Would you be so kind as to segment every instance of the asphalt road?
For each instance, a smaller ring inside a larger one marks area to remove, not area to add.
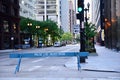
[[[77,62],[75,66],[73,63],[74,62],[76,62],[76,57],[54,57],[36,58],[26,58],[22,59],[21,67],[20,68],[20,72],[19,72],[16,74],[14,74],[15,68],[18,61],[18,59],[10,59],[9,57],[9,53],[5,53],[5,55],[0,56],[0,80],[120,80],[120,78],[116,78],[119,77],[120,73],[106,72],[102,72],[88,71],[82,70],[78,71],[76,66],[77,64]],[[69,45],[61,47],[57,47],[39,48],[35,48],[22,50],[18,50],[17,52],[21,53],[34,52],[64,52],[73,51],[78,52],[79,50],[79,44],[75,45]],[[72,68],[66,66],[65,64],[69,64],[67,63],[72,64],[74,65],[71,66]],[[12,51],[12,53],[16,52],[16,51]],[[84,64],[80,64],[83,65],[85,65]],[[88,63],[84,63],[86,64]]]

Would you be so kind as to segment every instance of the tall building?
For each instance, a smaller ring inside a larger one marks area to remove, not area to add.
[[[120,50],[120,35],[119,37],[120,33],[120,8],[119,10],[120,5],[120,1],[118,0],[106,0],[105,2],[104,0],[105,11],[104,15],[105,13],[105,46],[111,49],[113,49]]]
[[[120,50],[120,36],[119,38],[120,32],[120,8],[119,10],[120,4],[120,0],[93,0],[93,6],[94,4],[92,11],[93,9],[93,21],[95,24],[97,28],[97,30],[99,34],[98,33],[97,38],[98,42],[100,42],[103,46],[103,44],[108,48],[118,50]]]
[[[100,42],[100,45],[104,45],[104,21],[103,23],[104,19],[104,14],[103,13],[104,9],[103,11],[104,5],[103,4],[103,0],[92,0],[92,23],[95,24],[95,25],[97,29],[97,39],[96,39],[99,44]]]
[[[20,16],[27,18],[29,18],[35,20],[36,19],[35,10],[35,0],[19,0],[20,8]]]
[[[74,32],[74,27],[76,23],[75,19],[76,20],[75,14],[76,14],[75,10],[73,6],[74,6],[72,1],[70,0],[69,3],[69,28],[71,33],[73,34]]]
[[[62,28],[64,32],[70,32],[69,21],[69,1],[67,0],[61,0],[61,5],[60,3],[61,8],[60,9],[61,23],[61,28]]]
[[[36,0],[36,10],[35,8],[36,12],[35,10],[36,14],[36,19],[42,21],[49,19],[53,20],[53,21],[57,22],[57,23],[59,27],[60,28],[65,32],[70,32],[69,23],[69,1],[67,0]]]
[[[60,26],[60,12],[59,7],[60,9],[59,4],[60,4],[59,0],[36,0],[35,8],[36,6],[35,10],[36,14],[36,19],[40,21],[48,20],[49,19],[54,21],[58,23],[58,26]]]
[[[4,49],[11,48],[13,49],[15,46],[16,45],[20,44],[20,35],[19,20],[20,22],[19,13],[19,8],[20,8],[19,4],[19,0],[0,0],[0,49]]]

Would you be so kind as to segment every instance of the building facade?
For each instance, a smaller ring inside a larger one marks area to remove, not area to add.
[[[69,1],[67,0],[36,0],[36,6],[35,4],[36,8],[35,10],[36,14],[36,20],[42,21],[50,19],[56,22],[57,22],[59,28],[60,28],[65,32],[70,32],[69,21]]]
[[[20,8],[19,4],[19,0],[0,0],[0,49],[9,49],[7,48],[11,49],[10,48],[12,49],[16,46],[14,45],[19,45],[20,43],[20,33],[19,20],[20,22],[19,13],[19,8]]]
[[[35,0],[19,0],[20,10],[20,16],[27,18],[29,18],[35,20],[36,19],[35,10]]]
[[[74,28],[75,22],[75,11],[73,7],[73,2],[71,1],[69,1],[69,25],[70,33],[74,33],[74,29],[73,31]]]
[[[120,1],[118,0],[106,0],[105,2],[104,0],[105,10],[105,46],[111,49],[120,50],[120,35],[119,37],[120,33],[120,8],[119,10],[120,5]]]
[[[92,23],[95,24],[95,25],[97,29],[97,35],[96,39],[97,43],[98,43],[103,46],[104,44],[104,21],[103,23],[104,16],[103,12],[104,10],[103,9],[104,7],[102,3],[103,0],[92,0]]]
[[[64,32],[70,32],[69,21],[69,1],[67,0],[61,0],[61,5],[60,3],[61,9],[60,8],[61,12],[61,15],[60,13],[61,19],[61,28],[62,28]]]
[[[36,0],[35,7],[36,7],[35,10],[36,16],[36,20],[42,21],[47,20],[49,19],[54,21],[58,23],[58,26],[60,26],[60,16],[59,3],[60,5],[59,0]]]
[[[97,41],[100,42],[101,45],[105,45],[106,47],[111,49],[120,50],[120,36],[119,38],[120,32],[120,8],[119,10],[120,5],[120,1],[118,0],[93,0],[93,3],[91,4],[95,5],[92,10],[93,10],[93,23],[96,25],[98,33],[97,37]]]

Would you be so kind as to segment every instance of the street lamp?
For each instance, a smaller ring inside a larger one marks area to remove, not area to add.
[[[29,29],[30,33],[29,31],[30,37],[30,47],[32,47],[32,35],[30,27],[32,27],[32,23],[29,22],[27,25]]]
[[[26,25],[31,26],[32,26],[32,23],[29,23]]]
[[[88,21],[87,14],[87,10],[89,12],[90,3],[88,1],[87,6],[88,7],[84,9],[85,13],[85,19],[87,25],[87,19]]]
[[[41,26],[36,26],[36,29],[39,29],[40,27]]]
[[[86,27],[88,23],[87,21],[88,19],[87,14],[87,10],[89,12],[90,3],[88,1],[87,6],[88,7],[84,9],[85,13],[85,17]],[[88,40],[87,37],[86,35],[86,40]],[[85,46],[88,47],[88,45]]]
[[[46,35],[47,30],[48,32],[48,28],[46,28],[44,29],[45,35],[44,37],[45,41],[45,45],[47,42],[45,38],[47,37],[45,37]]]
[[[40,26],[36,26],[37,31],[38,43],[38,48],[39,46],[39,36],[38,29],[40,29]]]

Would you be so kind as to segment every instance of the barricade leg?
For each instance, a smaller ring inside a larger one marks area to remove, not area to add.
[[[16,74],[16,72],[19,72],[21,60],[23,58],[20,57],[18,61],[18,64],[17,65],[14,73]]]
[[[77,58],[78,70],[78,72],[81,67],[80,64],[80,56],[78,54]]]

